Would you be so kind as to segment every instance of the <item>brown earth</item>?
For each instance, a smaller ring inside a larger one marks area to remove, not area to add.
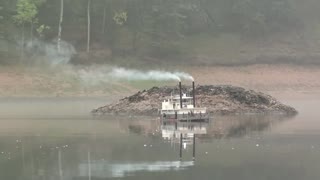
[[[263,93],[234,86],[218,86],[208,85],[206,86],[197,86],[195,90],[196,94],[196,107],[206,107],[209,113],[220,114],[238,114],[255,113],[290,114],[295,114],[298,112],[293,108],[281,103],[274,98]],[[154,87],[148,90],[141,91],[131,96],[124,98],[119,101],[93,110],[92,113],[97,115],[106,114],[120,114],[118,113],[143,115],[156,114],[161,107],[161,102],[165,99],[170,96],[172,92],[179,92],[178,87]],[[192,94],[192,87],[183,86],[183,93]]]
[[[177,69],[187,72],[194,76],[197,84],[227,85],[231,85],[243,87],[247,89],[252,89],[268,93],[278,98],[282,96],[282,94],[291,95],[310,93],[320,93],[320,66],[314,66],[279,65],[252,65],[250,66],[230,67],[216,66],[178,67]],[[110,91],[104,91],[101,86],[89,88],[79,85],[70,78],[66,78],[58,72],[52,72],[40,69],[41,70],[25,68],[0,67],[0,96],[96,96],[121,97],[129,95],[147,87],[140,88],[125,82],[116,82],[115,86],[120,87],[116,90]],[[155,86],[151,83],[149,87]],[[119,90],[126,89],[120,92]]]
[[[185,68],[186,71],[191,73],[195,78],[198,83],[203,84],[230,84],[247,88],[268,92],[284,91],[289,92],[320,92],[320,66],[309,66],[283,65],[254,65],[250,66],[230,67],[220,67],[222,66],[214,67],[189,67]]]

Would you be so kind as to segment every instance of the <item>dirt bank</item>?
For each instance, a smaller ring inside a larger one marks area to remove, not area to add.
[[[205,86],[196,86],[196,106],[208,107],[208,112],[218,114],[232,114],[261,113],[297,114],[297,111],[293,108],[281,103],[274,98],[263,93],[245,89],[240,87],[232,86],[207,85]],[[173,92],[179,92],[178,87],[166,87],[154,87],[148,90],[141,91],[131,96],[124,98],[117,102],[99,108],[92,111],[93,114],[121,113],[130,114],[137,114],[141,115],[156,114],[161,107],[161,102]],[[183,92],[188,93],[192,93],[192,87],[183,86]]]
[[[315,66],[275,65],[253,65],[251,66],[232,67],[218,66],[214,66],[172,67],[172,70],[183,71],[189,73],[196,78],[196,84],[229,85],[233,85],[265,92],[281,99],[282,94],[311,93],[320,93],[320,66]],[[75,77],[73,77],[59,68],[53,69],[18,67],[0,67],[0,96],[4,97],[21,96],[52,96],[56,97],[81,96],[102,96],[110,98],[128,96],[140,90],[149,88],[155,86],[174,85],[174,82],[140,82],[114,81],[108,84],[99,83],[94,86],[82,83]]]

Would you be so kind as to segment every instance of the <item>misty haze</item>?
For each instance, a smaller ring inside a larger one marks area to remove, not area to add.
[[[320,180],[320,124],[319,120],[320,92],[320,1],[315,0],[106,0],[0,0],[0,180],[51,180],[162,179],[191,180],[195,179],[246,180]]]

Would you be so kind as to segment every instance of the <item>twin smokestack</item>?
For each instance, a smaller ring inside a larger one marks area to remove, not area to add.
[[[192,85],[192,87],[193,91],[192,89],[193,99],[193,103],[194,109],[196,107],[195,94],[195,83],[193,80]],[[182,109],[183,108],[182,101],[182,85],[180,80],[179,85],[180,99],[180,108]]]

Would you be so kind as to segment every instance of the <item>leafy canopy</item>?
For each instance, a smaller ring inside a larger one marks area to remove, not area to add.
[[[16,23],[18,24],[31,23],[37,14],[37,9],[36,5],[29,0],[18,0],[17,5],[17,14],[13,17]]]

